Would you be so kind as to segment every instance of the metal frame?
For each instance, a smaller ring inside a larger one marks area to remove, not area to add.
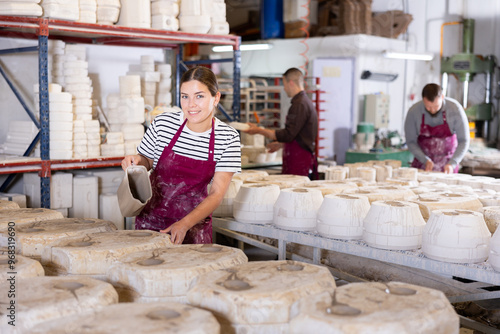
[[[39,69],[40,119],[40,124],[36,121],[36,117],[29,111],[1,68],[0,72],[6,79],[30,117],[41,130],[25,155],[29,154],[39,138],[41,142],[41,160],[29,161],[0,163],[0,174],[22,173],[29,171],[38,171],[41,178],[41,207],[50,209],[50,179],[52,170],[92,168],[114,166],[119,166],[122,157],[98,159],[69,160],[55,162],[50,159],[49,150],[50,141],[49,134],[48,71],[47,67],[48,61],[47,47],[49,38],[58,39],[68,42],[107,45],[114,45],[177,49],[177,56],[176,86],[177,92],[182,67],[186,67],[182,62],[182,44],[187,43],[220,44],[231,45],[234,51],[233,59],[215,60],[209,62],[233,61],[233,90],[239,94],[233,102],[233,119],[240,119],[240,70],[241,60],[240,51],[241,37],[231,35],[220,35],[198,34],[151,29],[101,25],[42,18],[7,16],[0,16],[0,36],[5,37],[33,39],[38,39],[38,48],[23,48],[0,51],[0,55],[14,51],[21,52],[38,50]],[[13,179],[13,175],[9,175],[7,179],[0,187],[3,192]],[[177,105],[179,101],[176,94],[174,101]]]

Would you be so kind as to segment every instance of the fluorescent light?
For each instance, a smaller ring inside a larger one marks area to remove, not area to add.
[[[244,44],[240,45],[240,50],[243,51],[252,51],[263,50],[267,50],[272,48],[271,44],[264,43],[262,44]],[[220,46],[214,46],[212,49],[213,52],[229,52],[233,51],[233,46],[229,45],[224,45]]]
[[[418,53],[402,52],[384,51],[383,53],[384,57],[389,58],[397,59],[416,60],[430,61],[434,58],[434,54],[430,53]]]

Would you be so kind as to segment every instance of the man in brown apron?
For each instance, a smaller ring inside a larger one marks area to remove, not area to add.
[[[274,152],[283,146],[283,160],[282,173],[307,176],[311,173],[316,174],[317,164],[317,158],[315,155],[316,138],[318,133],[318,119],[316,109],[304,90],[304,78],[302,72],[296,68],[289,68],[283,75],[283,85],[287,96],[292,98],[291,105],[287,115],[284,129],[275,130],[262,128],[250,123],[250,128],[244,132],[251,134],[261,134],[273,141],[267,145],[270,152]]]

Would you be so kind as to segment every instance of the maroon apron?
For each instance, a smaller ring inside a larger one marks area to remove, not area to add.
[[[314,165],[315,159],[313,154],[307,150],[301,147],[296,140],[289,143],[284,143],[282,162],[283,160],[282,174],[290,174],[297,175],[308,176],[310,170],[314,170]]]
[[[214,175],[216,163],[214,159],[214,122],[213,118],[209,146],[209,154],[208,161],[197,160],[174,153],[173,148],[187,122],[187,118],[162,153],[153,172],[150,177],[153,193],[152,197],[142,211],[136,218],[135,228],[159,231],[167,228],[187,215],[206,198],[208,194],[207,187]],[[202,222],[197,224],[187,231],[183,244],[203,244],[212,243],[212,219],[211,214]]]
[[[432,127],[425,124],[425,113],[422,117],[422,121],[417,142],[422,151],[434,162],[433,171],[444,171],[444,166],[448,164],[458,145],[456,134],[452,134],[446,120],[446,112],[443,110],[443,124]],[[416,157],[413,161],[411,166],[421,169],[425,169],[425,163],[421,163]],[[454,168],[454,173],[458,173],[458,165]]]

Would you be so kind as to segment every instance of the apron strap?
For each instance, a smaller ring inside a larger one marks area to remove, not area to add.
[[[209,145],[209,150],[208,161],[214,161],[214,157],[215,137],[215,128],[214,124],[215,122],[213,117],[212,120],[212,125],[210,138]],[[172,150],[181,133],[187,122],[187,118],[186,118],[183,123],[174,136],[170,142],[167,148],[168,150]]]

